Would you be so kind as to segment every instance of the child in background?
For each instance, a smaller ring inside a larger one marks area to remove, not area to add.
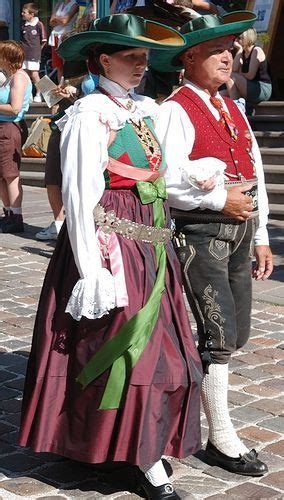
[[[23,5],[22,12],[23,23],[21,29],[21,42],[25,52],[25,58],[23,67],[29,75],[34,85],[40,80],[39,72],[41,57],[41,53],[42,49],[46,43],[46,34],[44,26],[37,16],[38,12],[38,8],[35,3],[27,3]],[[41,96],[38,90],[34,98],[34,102],[41,102]]]

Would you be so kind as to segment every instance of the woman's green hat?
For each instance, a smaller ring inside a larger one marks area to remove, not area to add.
[[[256,14],[249,11],[244,10],[229,13],[223,16],[211,15],[201,16],[191,20],[182,26],[180,31],[186,39],[186,44],[182,49],[178,48],[164,52],[158,50],[151,54],[150,60],[150,64],[154,69],[167,72],[179,70],[183,68],[182,64],[179,57],[185,50],[204,42],[221,37],[231,35],[237,35],[252,27],[257,18]]]
[[[124,45],[128,47],[139,47],[164,49],[177,48],[180,50],[185,46],[185,38],[174,29],[157,22],[146,20],[142,17],[130,14],[116,14],[95,20],[88,31],[73,35],[63,41],[59,46],[58,51],[61,57],[65,60],[76,60],[85,59],[90,47],[98,43]]]

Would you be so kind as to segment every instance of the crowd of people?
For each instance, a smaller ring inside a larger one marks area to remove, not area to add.
[[[251,279],[264,280],[270,276],[274,265],[267,232],[268,204],[260,151],[246,116],[237,103],[238,97],[252,98],[254,103],[271,96],[266,85],[254,86],[256,79],[266,84],[264,54],[255,44],[253,25],[257,16],[247,11],[226,14],[210,2],[177,2],[179,25],[181,9],[186,11],[187,20],[180,29],[121,10],[120,0],[111,7],[117,14],[95,19],[95,7],[92,1],[79,20],[80,4],[74,0],[62,0],[56,4],[51,17],[53,60],[59,78],[64,77],[67,85],[59,85],[56,91],[62,98],[54,120],[47,155],[46,183],[55,222],[37,234],[38,239],[56,239],[57,243],[46,274],[38,308],[25,385],[19,443],[38,452],[52,452],[75,460],[92,463],[125,462],[130,465],[140,495],[150,499],[179,499],[162,461],[162,456],[185,457],[201,449],[200,422],[200,399],[208,422],[209,432],[206,448],[206,462],[232,472],[248,476],[262,476],[269,469],[254,449],[249,450],[238,436],[230,417],[227,399],[230,356],[249,339],[252,294]],[[1,222],[2,232],[13,232],[12,224],[23,224],[21,209],[22,194],[19,177],[20,148],[26,133],[23,119],[31,93],[36,67],[27,63],[39,57],[26,57],[23,47],[16,42],[0,41],[0,65],[6,79],[0,90],[0,142],[7,147],[0,150],[1,188],[5,216]],[[147,66],[160,74],[162,70],[183,76],[181,82],[162,104],[134,90],[141,88]],[[24,4],[25,42],[34,27],[41,47],[46,42],[34,4]],[[198,346],[194,343],[183,298],[182,284],[197,324]],[[188,9],[206,9],[200,14],[189,16]],[[78,30],[66,36],[66,28],[73,29],[75,22]],[[12,155],[12,147],[17,149],[17,162]]]

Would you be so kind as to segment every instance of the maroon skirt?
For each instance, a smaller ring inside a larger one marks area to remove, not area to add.
[[[154,285],[156,274],[156,260],[153,245],[134,241],[118,236],[124,263],[129,301],[129,306],[113,310],[110,314],[95,320],[82,319],[78,322],[64,312],[73,287],[78,279],[78,274],[65,225],[61,232],[46,275],[39,304],[25,386],[19,444],[30,447],[35,451],[52,452],[85,462],[126,461],[133,464],[145,464],[158,460],[163,455],[181,458],[193,453],[200,448],[200,403],[201,365],[190,328],[181,290],[181,275],[178,261],[171,243],[167,245],[166,289],[162,297],[159,317],[149,342],[132,372],[123,408],[116,410],[98,410],[109,372],[104,373],[84,389],[76,382],[76,378],[86,363],[108,339],[114,336],[121,326],[138,312],[146,303]],[[106,190],[101,201],[106,210],[115,210],[117,216],[153,226],[152,205],[142,205],[134,192],[126,190],[110,191]]]

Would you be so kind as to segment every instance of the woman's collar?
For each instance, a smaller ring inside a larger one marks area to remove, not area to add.
[[[129,98],[129,94],[133,94],[134,93],[134,89],[132,88],[128,91],[121,86],[121,85],[101,75],[100,74],[99,81],[99,86],[103,87],[108,93],[115,97],[124,98]]]

